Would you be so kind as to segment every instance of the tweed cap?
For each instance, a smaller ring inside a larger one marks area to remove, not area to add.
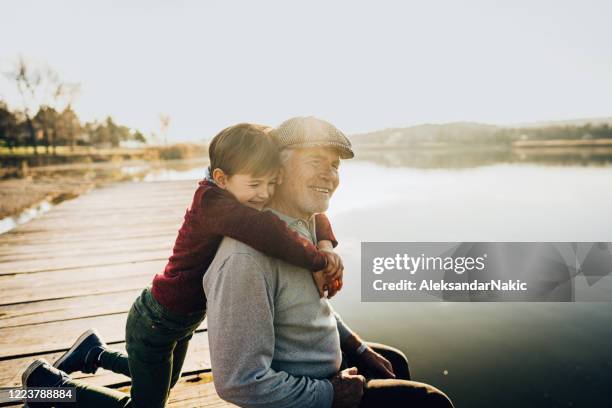
[[[347,137],[342,132],[329,122],[311,116],[309,117],[296,117],[289,119],[284,122],[277,128],[272,130],[270,134],[281,149],[286,148],[301,148],[306,147],[329,146],[337,149],[341,159],[349,159],[354,157],[351,143]]]

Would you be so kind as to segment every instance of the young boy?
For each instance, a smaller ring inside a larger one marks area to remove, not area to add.
[[[51,366],[42,360],[35,361],[22,375],[23,386],[74,386],[77,390],[77,405],[90,407],[109,406],[164,407],[171,389],[179,379],[189,341],[205,317],[206,302],[202,285],[203,276],[211,262],[222,239],[226,236],[239,240],[264,253],[311,270],[321,297],[326,288],[330,296],[340,289],[343,268],[340,258],[330,250],[337,244],[328,220],[324,215],[318,215],[316,221],[320,251],[309,241],[287,227],[285,223],[271,213],[262,210],[273,193],[280,162],[278,148],[268,134],[269,128],[260,125],[240,124],[225,129],[214,138],[209,147],[210,165],[210,176],[200,182],[190,206],[187,210],[170,258],[163,272],[154,277],[151,288],[145,288],[132,306],[126,323],[126,346],[127,354],[112,350],[101,340],[95,330],[89,330],[79,337],[73,346]],[[75,372],[94,373],[100,367],[132,377],[131,397],[112,389],[87,385],[72,380],[66,375]]]

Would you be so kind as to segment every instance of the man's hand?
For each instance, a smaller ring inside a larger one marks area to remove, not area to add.
[[[359,365],[365,369],[371,374],[373,378],[384,379],[392,379],[397,378],[393,372],[392,364],[383,356],[369,347],[358,357],[359,361]]]
[[[313,280],[318,291],[320,298],[323,298],[325,295],[325,291],[328,291],[328,281],[324,273],[324,270],[320,270],[322,271],[315,272],[311,275],[313,276]]]
[[[343,285],[343,269],[344,271],[343,263],[341,257],[331,250],[327,249],[320,249],[327,258],[327,266],[323,271],[326,278],[328,290],[328,298],[332,298],[338,291],[340,291]]]
[[[365,384],[365,379],[362,375],[358,375],[358,371],[356,367],[351,367],[340,372],[330,380],[333,386],[334,391],[333,408],[350,408],[359,406],[363,395]]]

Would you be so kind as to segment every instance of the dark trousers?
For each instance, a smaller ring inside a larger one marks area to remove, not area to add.
[[[166,310],[154,299],[148,287],[134,303],[128,315],[126,326],[126,353],[110,350],[103,351],[100,357],[101,367],[132,378],[130,395],[108,388],[88,384],[82,381],[72,380],[66,385],[76,387],[76,404],[72,403],[71,407],[85,407],[90,408],[105,407],[138,408],[161,408],[165,406],[171,389],[179,380],[189,341],[204,318],[204,314],[198,313],[186,316],[177,315]]]
[[[354,366],[358,368],[359,373],[366,377],[366,385],[360,407],[365,408],[381,407],[396,408],[402,407],[419,408],[453,408],[452,404],[446,395],[436,388],[428,384],[412,381],[407,359],[402,352],[394,348],[382,344],[366,343],[377,352],[385,357],[392,364],[396,379],[377,379],[356,361],[345,357],[343,364],[343,368]]]

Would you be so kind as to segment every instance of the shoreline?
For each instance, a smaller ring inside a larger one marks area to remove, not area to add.
[[[34,210],[46,202],[52,206],[67,200],[73,199],[96,188],[102,187],[113,183],[142,180],[147,174],[160,169],[172,169],[180,172],[207,165],[209,161],[199,158],[191,159],[156,161],[134,160],[99,163],[79,163],[34,167],[28,169],[28,176],[20,178],[10,178],[0,179],[0,223],[12,218],[16,221],[30,209]]]
[[[18,218],[27,211],[35,208],[46,202],[50,205],[56,205],[64,201],[75,198],[95,188],[113,181],[103,182],[92,180],[85,180],[72,177],[60,176],[58,177],[44,177],[34,180],[30,178],[2,180],[0,182],[0,221],[9,218]]]

